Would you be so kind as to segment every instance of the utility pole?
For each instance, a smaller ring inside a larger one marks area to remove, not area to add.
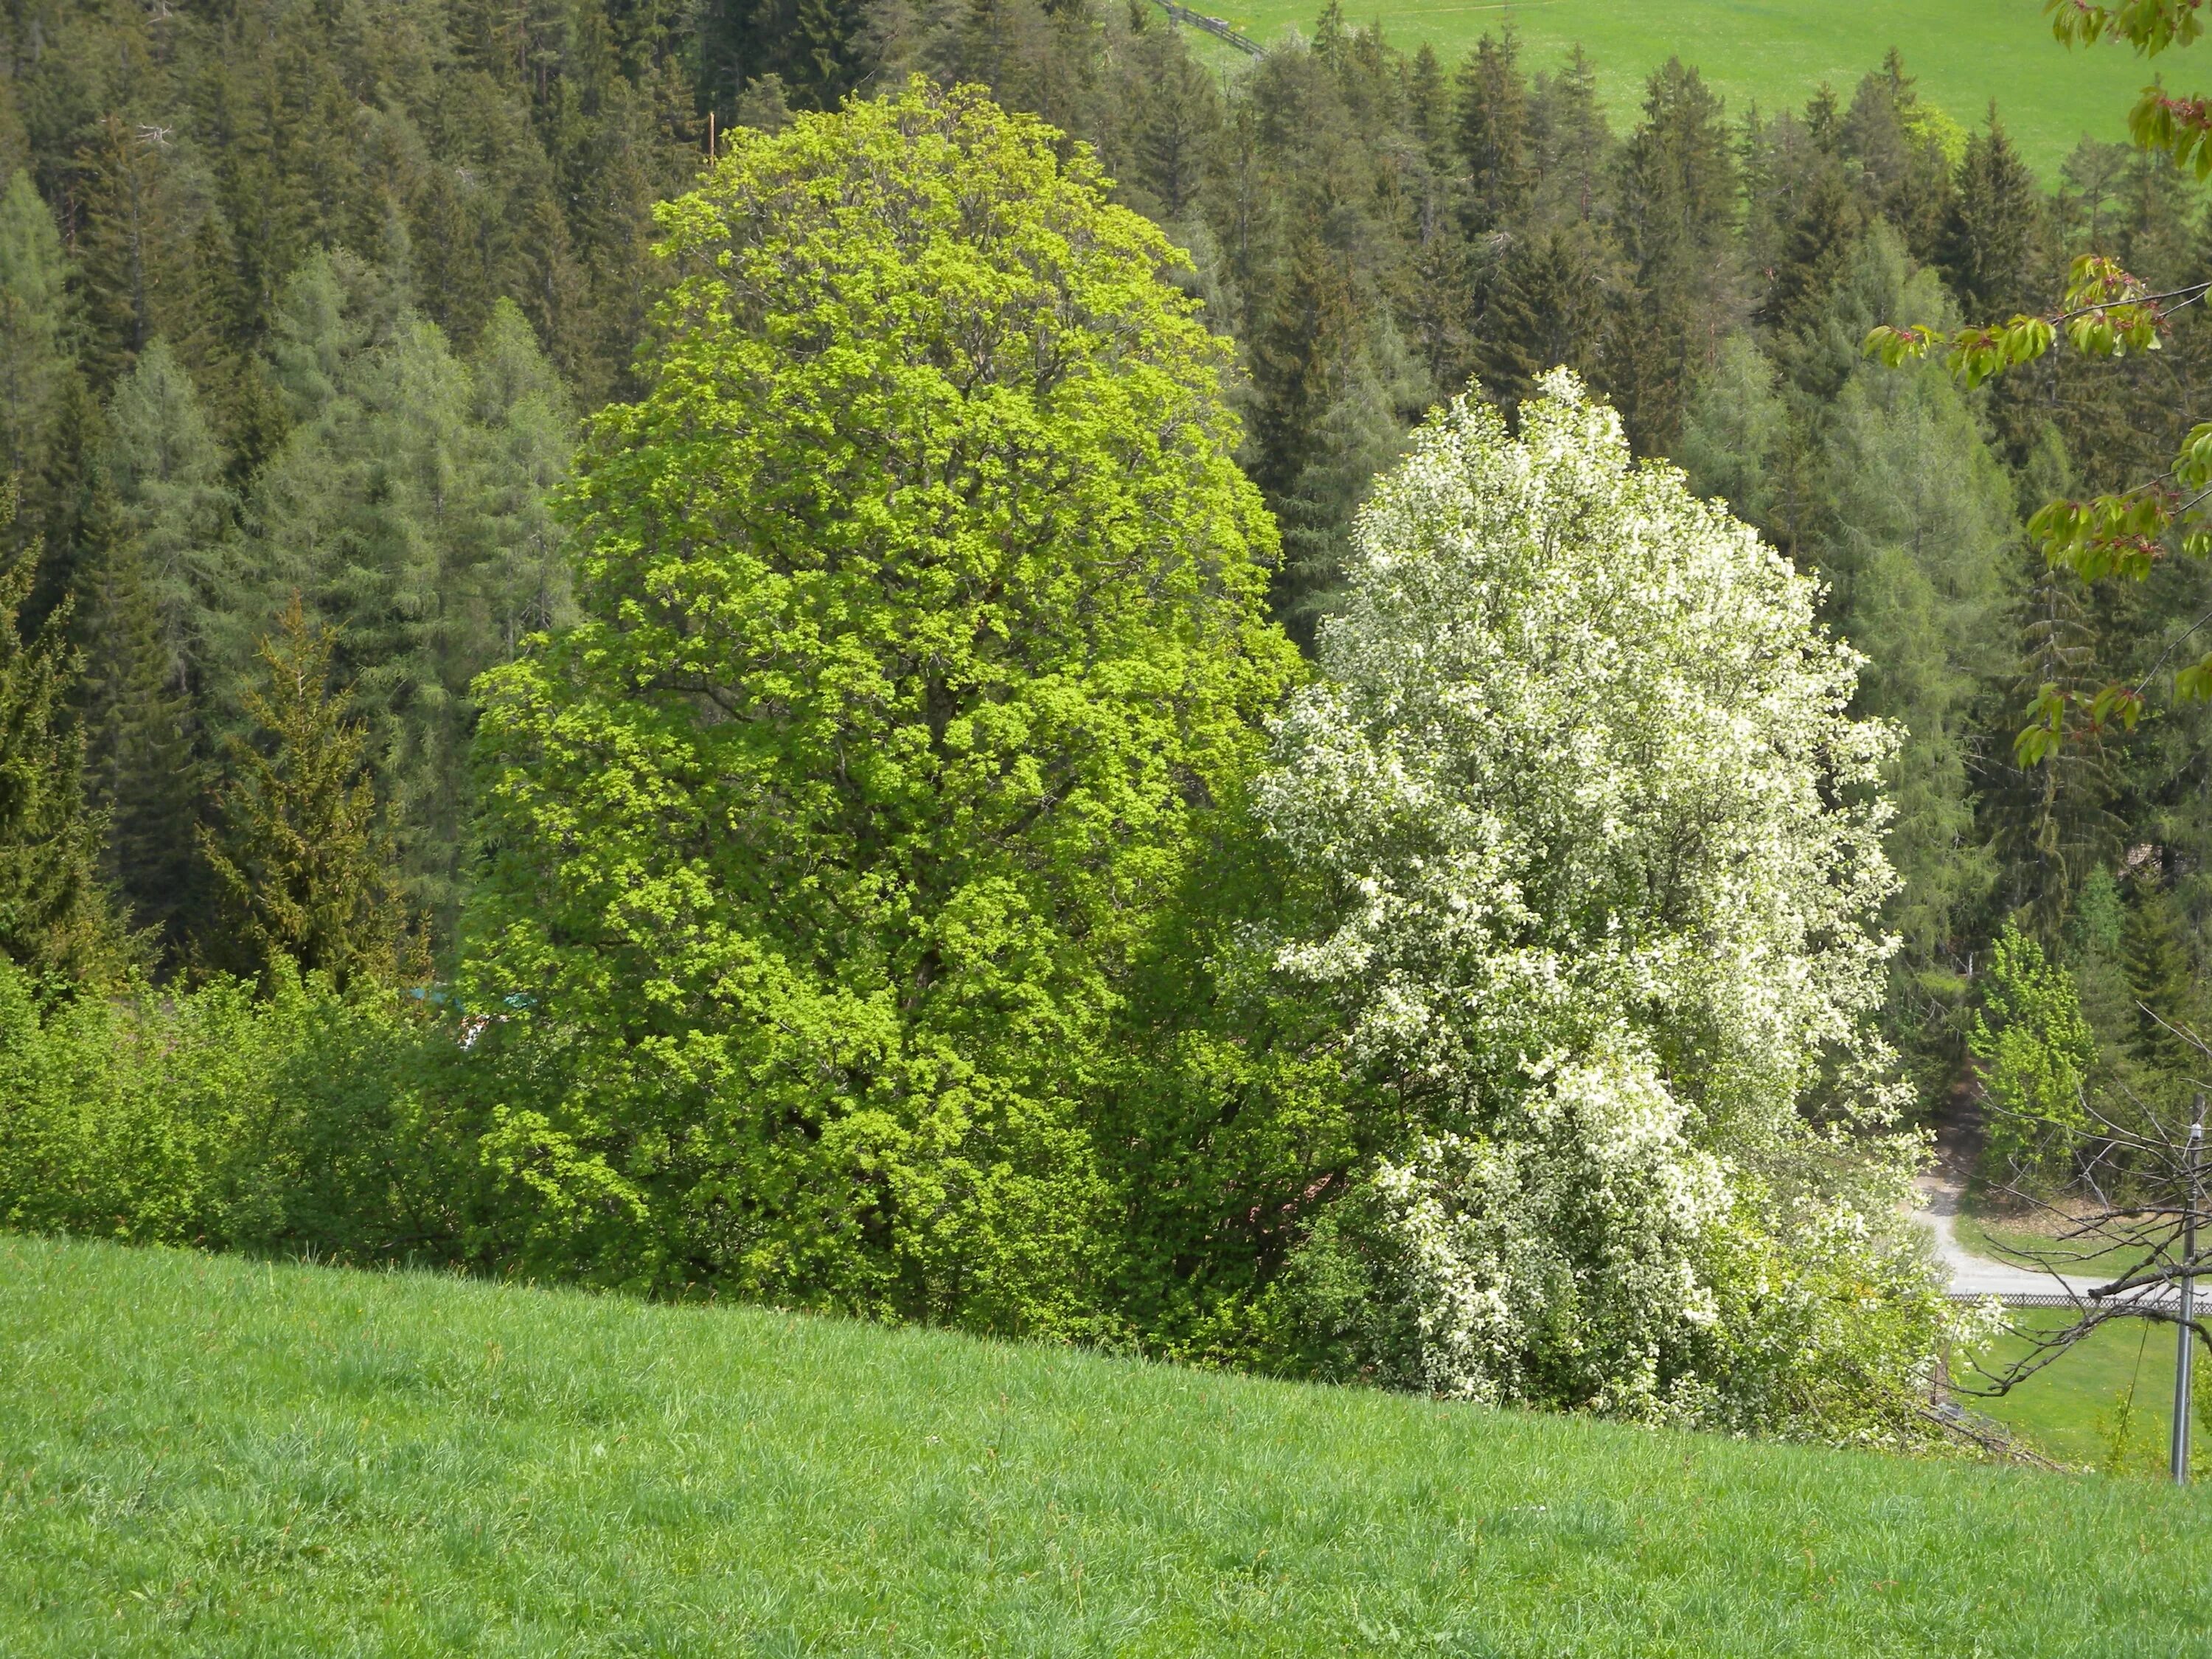
[[[2202,1200],[2200,1167],[2206,1101],[2202,1093],[2196,1097],[2185,1151],[2184,1238],[2179,1295],[2175,1391],[2171,1439],[2171,1473],[2176,1485],[2188,1484],[2191,1437],[2191,1376],[2193,1353],[2194,1285],[2191,1270],[2196,1253],[2197,1218]]]

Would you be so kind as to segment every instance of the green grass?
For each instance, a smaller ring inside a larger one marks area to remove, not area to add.
[[[2010,1395],[1987,1400],[1962,1399],[1961,1403],[2008,1426],[2047,1455],[2075,1467],[2111,1469],[2132,1476],[2159,1476],[2166,1471],[2175,1358],[2172,1328],[2144,1321],[2123,1319],[2104,1326]],[[2007,1336],[1981,1362],[1991,1372],[2032,1351],[2028,1339]],[[2023,1326],[2056,1330],[2069,1322],[2063,1311],[2035,1310],[2017,1315]],[[2212,1444],[2197,1444],[2192,1461],[2200,1476],[2212,1475]],[[2200,1378],[2197,1438],[2206,1440],[2203,1394],[2212,1388],[2212,1376]]]
[[[2045,1259],[2069,1277],[2096,1279],[2130,1269],[2142,1262],[2145,1253],[2141,1248],[2117,1245],[2099,1249],[2100,1241],[2093,1237],[2062,1240],[2034,1229],[2007,1224],[2003,1220],[1963,1213],[1954,1220],[1954,1236],[1963,1249],[2008,1265],[2039,1270]]]
[[[1348,21],[1382,24],[1387,38],[1409,51],[1425,39],[1453,65],[1485,31],[1497,31],[1509,15],[1523,40],[1528,69],[1551,68],[1577,42],[1591,55],[1617,130],[1626,132],[1640,112],[1643,78],[1670,56],[1680,55],[1725,97],[1732,118],[1753,100],[1765,111],[1801,106],[1825,81],[1844,100],[1893,45],[1900,50],[1923,94],[1969,128],[1979,124],[1990,99],[2046,186],[2057,184],[2059,162],[2085,133],[2103,139],[2124,138],[2125,113],[2153,72],[2124,47],[2069,52],[2053,40],[2038,0],[1600,0],[1505,4],[1489,0],[1344,0]],[[1291,27],[1310,34],[1322,0],[1204,0],[1198,9],[1215,11],[1265,43]],[[2169,82],[2189,91],[2212,89],[2212,52],[2185,51],[2160,59]]]
[[[2129,1319],[2106,1325],[2014,1391],[1999,1398],[1961,1402],[2008,1426],[2039,1449],[2064,1463],[2144,1476],[2162,1475],[2166,1467],[2174,1357],[2172,1329]],[[2060,1245],[2047,1235],[1986,1217],[1962,1214],[1954,1219],[1954,1235],[1964,1248],[1991,1259],[2024,1266],[2013,1250],[2048,1251],[2055,1248],[2079,1254],[2061,1266],[2071,1276],[2094,1279],[2120,1273],[2140,1261],[2141,1250],[2118,1248],[2099,1252],[2089,1240]],[[2007,1337],[1982,1358],[1983,1370],[1994,1372],[2032,1351],[2029,1339]],[[2064,1310],[2029,1310],[2015,1316],[2023,1328],[2056,1330],[2071,1322]],[[2212,1477],[2212,1431],[2200,1425],[2197,1459],[2201,1474]],[[2212,1395],[2212,1376],[2199,1392],[2200,1419],[2205,1395]]]
[[[8,1655],[957,1655],[1953,1656],[2198,1652],[2212,1614],[2212,1502],[2150,1485],[1734,1442],[1231,1377],[838,1322],[0,1237],[0,1652]]]

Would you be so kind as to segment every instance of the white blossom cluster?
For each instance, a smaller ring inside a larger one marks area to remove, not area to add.
[[[1849,713],[1859,659],[1815,623],[1814,585],[1668,467],[1633,465],[1617,417],[1562,369],[1522,410],[1517,441],[1493,409],[1466,397],[1433,415],[1359,518],[1343,610],[1322,628],[1320,677],[1287,711],[1258,799],[1266,826],[1329,897],[1330,929],[1279,946],[1278,966],[1346,1000],[1358,1060],[1400,1101],[1407,1129],[1370,1175],[1393,1283],[1417,1340],[1407,1383],[1451,1396],[1547,1400],[1648,1415],[1694,1414],[1722,1282],[1738,1300],[1787,1271],[1788,1202],[1800,1205],[1832,1255],[1832,1212],[1891,1204],[1910,1148],[1866,1145],[1893,1105],[1863,1027],[1891,948],[1876,916],[1894,881],[1880,845],[1887,811],[1877,787],[1892,732]],[[1813,1128],[1805,1105],[1821,1084],[1829,1127]]]

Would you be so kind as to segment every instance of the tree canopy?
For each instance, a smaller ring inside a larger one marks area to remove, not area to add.
[[[1435,1393],[1723,1422],[1779,1421],[1814,1407],[1893,1431],[1903,1425],[1936,1306],[1896,1207],[1917,1142],[1883,1130],[1899,1105],[1870,1026],[1890,950],[1878,913],[1894,881],[1880,842],[1888,811],[1875,788],[1895,734],[1850,712],[1859,659],[1815,623],[1814,585],[1668,468],[1632,465],[1619,418],[1561,370],[1544,378],[1513,439],[1496,411],[1464,397],[1430,418],[1358,523],[1344,610],[1322,627],[1318,682],[1295,695],[1257,794],[1267,829],[1333,900],[1327,927],[1282,944],[1282,970],[1334,992],[1363,1074],[1395,1102],[1402,1129],[1308,1246],[1303,1272],[1346,1358]],[[1884,1297],[1855,1334],[1840,1304],[1875,1284]]]
[[[1273,526],[1231,459],[1238,432],[1219,388],[1228,352],[1165,277],[1175,255],[1151,225],[1109,203],[1097,165],[1035,120],[918,82],[896,98],[799,118],[776,135],[740,134],[705,185],[662,213],[673,286],[658,313],[643,398],[596,421],[572,493],[582,620],[483,682],[489,877],[473,923],[477,996],[520,999],[572,1041],[577,1081],[559,1121],[507,1123],[516,1159],[590,1212],[589,1194],[651,1218],[649,1252],[611,1231],[602,1273],[659,1285],[710,1275],[760,1295],[1025,1329],[1073,1329],[1084,1319],[1099,1183],[1085,1123],[1129,955],[1181,878],[1200,823],[1237,784],[1296,659],[1262,609]]]

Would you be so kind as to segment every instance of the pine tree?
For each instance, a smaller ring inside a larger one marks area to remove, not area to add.
[[[1574,222],[1516,244],[1508,254],[1484,319],[1479,350],[1480,374],[1487,390],[1510,411],[1531,395],[1537,379],[1555,367],[1569,367],[1601,392],[1612,385],[1611,332],[1620,303],[1621,283],[1590,227]]]
[[[385,982],[423,976],[425,964],[420,934],[410,929],[378,820],[375,791],[368,774],[365,729],[351,717],[350,692],[331,688],[335,632],[313,623],[296,600],[281,617],[278,634],[261,641],[262,683],[245,696],[255,740],[234,738],[225,745],[228,775],[216,799],[217,826],[200,830],[200,847],[213,872],[229,928],[227,940],[210,940],[210,952],[227,965],[262,972],[281,956],[307,971],[327,972],[341,987],[358,980]]]
[[[1729,236],[1736,206],[1735,168],[1722,120],[1722,105],[1694,71],[1671,58],[1648,82],[1644,119],[1628,142],[1624,156],[1620,226],[1623,252],[1633,272],[1637,301],[1614,384],[1632,436],[1641,449],[1665,451],[1674,439],[1690,383],[1721,337],[1735,287]]]
[[[66,258],[52,218],[27,172],[17,171],[0,197],[0,476],[34,480],[44,469],[70,361],[65,334],[68,314]],[[32,533],[33,526],[23,526],[18,534]]]
[[[127,967],[131,948],[108,904],[98,875],[100,824],[83,802],[83,736],[69,716],[67,702],[82,665],[68,636],[69,611],[64,605],[27,635],[21,625],[21,609],[35,582],[36,545],[0,567],[0,951],[19,964],[63,981],[105,984]]]
[[[1464,171],[1462,212],[1468,234],[1480,235],[1512,221],[1526,201],[1533,179],[1529,160],[1528,88],[1518,66],[1518,40],[1509,24],[1500,37],[1485,33],[1459,70],[1454,145]]]
[[[1959,168],[1956,189],[1942,240],[1942,264],[1964,310],[1973,317],[2002,318],[2039,303],[2035,250],[2042,213],[2041,196],[2033,176],[2012,145],[1991,104],[1984,130],[1971,137]]]

